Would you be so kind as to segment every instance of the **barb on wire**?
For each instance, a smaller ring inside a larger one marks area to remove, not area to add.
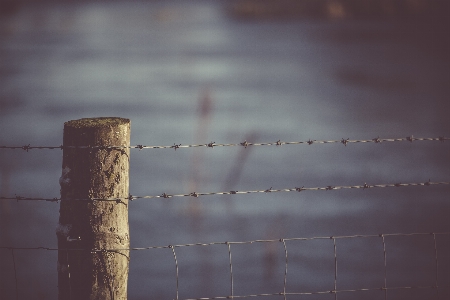
[[[314,140],[285,142],[278,140],[274,142],[253,143],[246,141],[238,143],[233,143],[229,144],[212,142],[203,144],[179,144],[155,146],[139,144],[131,146],[118,146],[114,145],[106,146],[94,146],[90,145],[82,146],[66,146],[62,145],[58,146],[32,146],[29,144],[22,146],[0,146],[0,149],[19,149],[27,151],[34,149],[71,149],[75,148],[80,149],[99,149],[103,150],[118,149],[136,149],[140,150],[147,149],[173,149],[203,147],[211,148],[218,147],[225,147],[242,146],[246,148],[249,146],[271,146],[294,145],[305,144],[309,145],[316,144],[320,144],[341,143],[345,146],[350,143],[371,143],[394,142],[401,142],[406,141],[410,142],[417,141],[438,141],[443,142],[450,139],[446,137],[442,136],[434,138],[417,138],[412,135],[402,138],[382,138],[378,137],[370,139],[345,139],[343,138],[339,140]]]
[[[24,201],[28,200],[33,201],[47,201],[51,202],[66,201],[113,201],[121,204],[125,200],[131,201],[139,199],[167,198],[178,197],[193,197],[197,198],[201,196],[222,195],[232,195],[243,194],[262,193],[285,192],[320,191],[324,191],[348,189],[363,189],[376,188],[399,187],[421,186],[442,185],[450,185],[449,181],[432,182],[430,181],[415,183],[400,183],[378,184],[370,185],[366,183],[362,185],[344,186],[334,186],[330,185],[321,187],[298,187],[282,189],[274,189],[271,187],[265,190],[238,191],[220,192],[208,192],[200,193],[194,192],[186,194],[175,194],[171,195],[164,193],[160,195],[137,196],[129,195],[129,197],[123,198],[89,198],[85,199],[69,198],[64,199],[60,198],[47,198],[25,197],[20,196],[10,197],[0,197],[0,200],[9,200]]]
[[[21,146],[0,146],[0,149],[7,149],[20,150],[24,150],[27,152],[32,149],[61,149],[61,150],[65,148],[75,148],[71,146],[62,146],[64,145],[56,146],[32,146],[29,144]],[[90,146],[84,146],[81,148],[87,148]]]

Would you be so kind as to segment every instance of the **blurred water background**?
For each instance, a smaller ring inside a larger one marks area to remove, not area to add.
[[[122,1],[2,2],[0,21],[0,145],[62,145],[63,122],[86,117],[114,116],[132,119],[131,144],[156,145],[291,141],[357,139],[450,136],[450,62],[448,17],[402,18],[346,18],[338,8],[330,17],[298,18],[268,9],[255,10],[251,1],[240,7],[236,1]],[[187,243],[406,232],[450,232],[449,186],[418,187],[214,196],[137,200],[130,204],[131,247],[161,246]],[[436,181],[449,181],[450,154],[449,143],[416,141],[392,143],[287,145],[279,146],[133,150],[131,154],[130,194],[149,195],[283,188]],[[429,236],[387,238],[387,286],[431,286],[437,283],[448,288],[388,291],[389,299],[448,299],[450,280],[450,236],[438,236],[439,268],[436,273],[433,238]],[[62,150],[4,150],[0,150],[1,197],[59,197]],[[48,202],[2,201],[0,205],[0,246],[31,247],[55,247],[59,204]],[[230,295],[230,277],[227,245],[177,248],[180,299]],[[285,259],[283,243],[234,245],[233,249],[234,295],[275,293],[283,291]],[[334,282],[333,240],[287,242],[289,256],[287,292],[332,291]],[[337,289],[354,289],[383,287],[385,275],[381,240],[377,238],[338,240],[337,249],[339,265]],[[176,280],[173,256],[170,249],[131,252],[129,299],[175,299]],[[57,299],[56,251],[15,251],[19,299]],[[1,299],[14,299],[16,294],[11,250],[0,250]],[[384,299],[384,291],[344,293],[345,299]],[[302,296],[306,299],[335,299],[333,294]]]

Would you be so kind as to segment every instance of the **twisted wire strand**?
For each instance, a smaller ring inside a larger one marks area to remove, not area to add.
[[[284,142],[280,140],[274,142],[252,143],[245,140],[244,142],[236,143],[224,144],[212,142],[204,144],[180,144],[153,146],[149,146],[140,144],[131,146],[117,146],[113,145],[109,146],[95,146],[91,145],[81,146],[66,146],[62,145],[58,146],[31,146],[31,144],[20,146],[9,146],[1,145],[0,149],[24,150],[27,152],[33,149],[61,149],[59,150],[68,149],[120,149],[137,149],[141,150],[146,149],[171,149],[188,148],[205,147],[209,148],[220,147],[230,147],[241,146],[245,147],[252,146],[271,146],[294,145],[305,144],[309,145],[316,144],[323,144],[340,143],[345,146],[350,143],[371,143],[394,142],[402,142],[406,141],[410,142],[417,141],[439,141],[443,142],[450,139],[446,137],[442,136],[431,138],[423,138],[411,136],[401,138],[380,138],[380,137],[369,139],[345,139],[343,138],[339,140],[313,140]]]
[[[174,194],[172,195],[164,193],[160,195],[134,196],[130,195],[126,198],[56,198],[23,197],[17,195],[13,197],[0,197],[0,200],[32,201],[47,201],[51,202],[66,201],[112,201],[120,203],[126,200],[148,199],[159,198],[186,197],[213,196],[211,195],[232,195],[245,194],[262,193],[285,192],[319,191],[324,191],[348,189],[362,189],[377,188],[400,187],[420,186],[443,185],[449,185],[450,181],[441,181],[437,182],[427,181],[426,182],[406,183],[398,183],[378,184],[370,185],[366,183],[362,185],[342,186],[331,186],[333,185],[318,187],[298,187],[282,189],[275,189],[271,188],[264,190],[236,191],[222,192],[208,192],[200,193],[194,192],[186,194]]]

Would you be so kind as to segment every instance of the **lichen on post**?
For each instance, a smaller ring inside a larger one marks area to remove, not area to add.
[[[58,299],[112,299],[119,300],[127,299],[127,286],[129,263],[129,250],[120,249],[128,249],[130,244],[128,218],[130,120],[122,118],[87,118],[66,122],[64,126],[62,175],[59,181],[61,188],[61,198],[59,224],[56,231],[58,239]],[[118,201],[110,201],[113,197]]]

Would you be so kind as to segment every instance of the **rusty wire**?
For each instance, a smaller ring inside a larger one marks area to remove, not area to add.
[[[66,201],[109,201],[121,203],[126,200],[148,199],[161,198],[184,197],[193,197],[197,198],[201,196],[224,195],[235,195],[242,194],[263,193],[286,192],[318,191],[324,191],[348,189],[363,189],[376,188],[399,187],[421,186],[442,185],[449,185],[450,181],[442,181],[438,182],[426,181],[427,182],[409,183],[400,183],[378,184],[370,185],[366,183],[362,185],[342,186],[333,186],[331,185],[319,187],[298,187],[282,189],[273,189],[271,186],[269,189],[261,190],[240,191],[216,192],[208,192],[200,193],[194,192],[186,194],[173,194],[173,195],[164,193],[160,195],[137,196],[131,195],[125,198],[56,198],[58,197],[50,198],[24,197],[16,195],[13,197],[0,197],[0,200],[33,201],[47,201],[51,202]]]
[[[340,143],[345,146],[351,143],[371,143],[394,142],[402,142],[406,141],[410,142],[417,141],[438,141],[443,142],[450,139],[444,136],[440,136],[435,138],[422,138],[411,135],[403,138],[382,138],[378,137],[370,139],[345,139],[343,138],[339,140],[315,140],[284,142],[280,140],[275,142],[253,143],[245,141],[240,143],[222,144],[213,142],[202,144],[177,144],[162,146],[148,146],[140,144],[131,146],[116,145],[106,146],[96,146],[92,145],[80,146],[66,146],[62,145],[56,146],[31,146],[31,144],[20,146],[0,146],[0,149],[24,150],[27,152],[33,149],[61,149],[59,150],[68,149],[102,149],[106,150],[115,149],[137,149],[141,150],[146,149],[172,149],[176,150],[182,148],[188,148],[205,147],[209,148],[220,147],[229,147],[240,146],[246,148],[250,146],[271,146],[294,145],[305,144],[309,145],[316,144],[323,144]]]

